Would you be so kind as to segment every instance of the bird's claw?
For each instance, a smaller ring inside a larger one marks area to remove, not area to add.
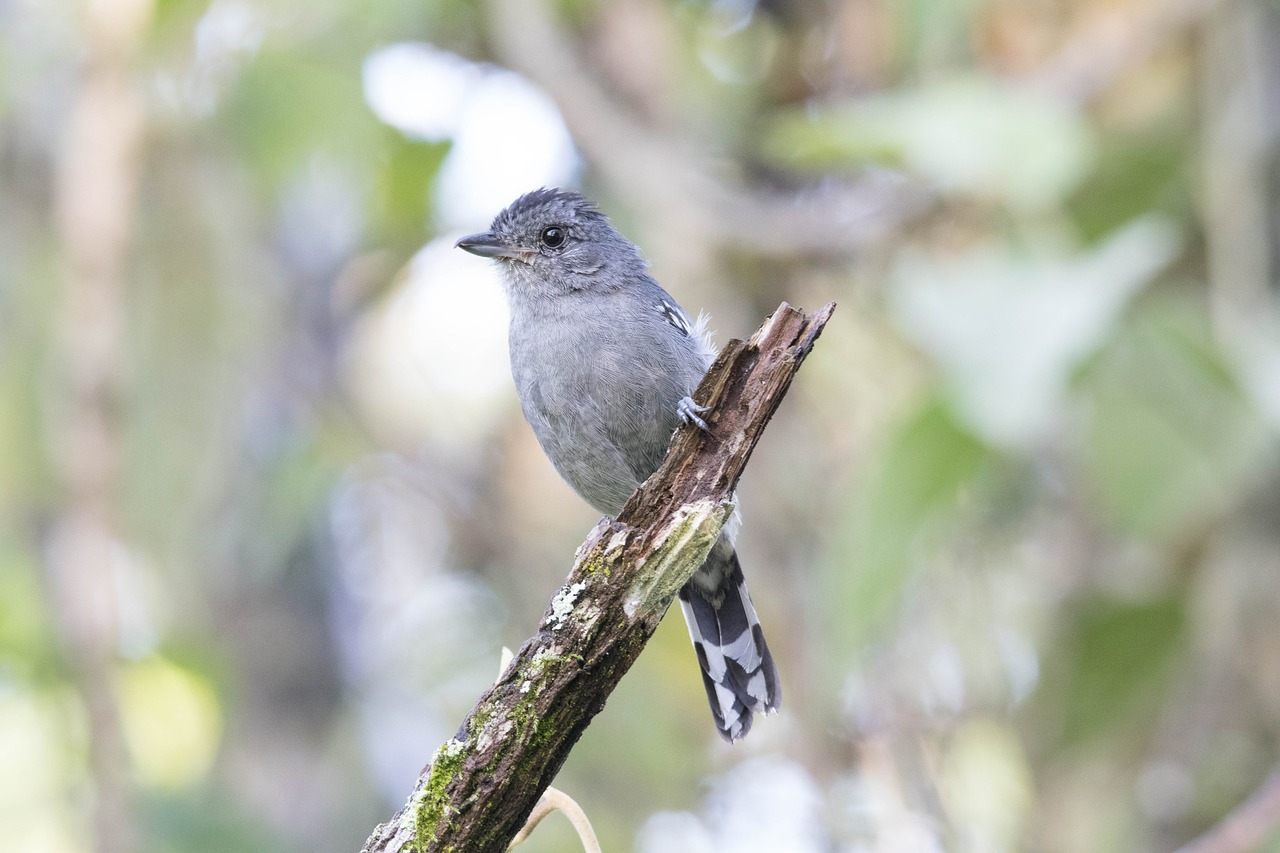
[[[691,397],[687,396],[680,400],[677,406],[677,412],[682,421],[687,424],[692,423],[704,432],[711,432],[708,426],[699,414],[709,411],[709,407],[698,405]]]

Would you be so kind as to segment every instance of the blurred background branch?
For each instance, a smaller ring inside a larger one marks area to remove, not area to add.
[[[1223,339],[1252,342],[1270,332],[1273,230],[1268,207],[1267,189],[1277,128],[1274,118],[1269,119],[1267,84],[1263,70],[1268,49],[1264,23],[1265,11],[1255,2],[1228,3],[1205,20],[1200,68],[1201,84],[1200,104],[1205,116],[1201,174],[1208,275],[1213,318]]]
[[[51,610],[86,715],[95,850],[110,853],[136,850],[140,840],[130,795],[129,766],[115,693],[115,668],[121,643],[118,564],[129,549],[120,531],[118,506],[122,458],[118,413],[128,396],[124,387],[126,274],[133,238],[138,180],[144,136],[144,109],[136,78],[136,60],[150,22],[151,0],[100,0],[87,6],[80,21],[86,49],[56,165],[54,206],[65,274],[56,326],[58,348],[53,353],[55,392],[51,397],[49,456],[54,460],[63,497],[48,534],[45,550]]]

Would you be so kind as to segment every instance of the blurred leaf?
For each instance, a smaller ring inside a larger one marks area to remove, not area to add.
[[[406,251],[421,245],[428,225],[432,184],[450,147],[449,143],[434,143],[411,140],[389,127],[384,134],[386,141],[379,166],[377,202],[373,217],[378,244],[394,246]]]
[[[1137,137],[1128,136],[1107,138],[1099,147],[1099,163],[1093,173],[1068,201],[1068,208],[1083,237],[1091,241],[1101,238],[1136,217],[1160,212],[1181,217],[1190,211],[1192,203],[1186,164],[1190,155],[1189,146],[1193,138],[1190,129],[1166,131]]]
[[[1179,536],[1228,504],[1258,462],[1264,434],[1261,421],[1210,338],[1207,329],[1180,307],[1160,306],[1143,312],[1100,356],[1085,374],[1082,384],[1086,407],[1084,466],[1102,518],[1128,533],[1155,537]]]
[[[279,51],[264,51],[246,68],[225,109],[224,119],[231,138],[239,147],[243,158],[273,190],[296,175],[316,153],[325,153],[353,168],[367,162],[370,151],[377,151],[385,131],[364,103],[358,64],[352,61],[350,68],[331,67],[312,58]]]
[[[971,833],[988,842],[991,850],[1015,850],[1026,815],[1034,801],[1031,769],[1018,736],[1007,723],[987,718],[980,718],[966,723],[957,730],[946,754],[942,777],[948,810]]]
[[[1052,700],[1062,703],[1063,737],[1068,745],[1111,735],[1121,735],[1156,711],[1176,666],[1188,622],[1182,600],[1173,598],[1136,603],[1095,600],[1087,602],[1075,621],[1073,636],[1056,661],[1064,670]]]
[[[69,801],[70,791],[81,790],[84,780],[73,743],[77,742],[78,726],[66,724],[73,713],[67,690],[30,691],[6,686],[0,693],[0,756],[3,760],[4,772],[0,777],[0,850],[29,852],[82,850],[71,840],[78,834],[73,831],[75,809]]]
[[[1015,87],[979,77],[952,80],[854,102],[834,103],[823,107],[784,114],[766,132],[764,147],[768,157],[787,166],[816,170],[859,167],[870,162],[898,163],[947,191],[1002,201],[1017,209],[1036,210],[1055,203],[1079,184],[1092,165],[1094,143],[1091,132],[1082,117],[1068,108]]]
[[[208,0],[155,0],[148,39],[152,50],[162,50],[166,49],[187,51],[191,49],[196,27],[201,19],[208,11],[212,3]]]
[[[1194,801],[1188,815],[1189,835],[1198,835],[1221,821],[1229,813],[1239,806],[1275,768],[1275,744],[1270,732],[1229,727],[1212,732],[1202,748],[1202,757],[1195,769]],[[1260,853],[1273,849],[1263,846],[1253,853]]]
[[[45,455],[45,438],[42,434],[40,391],[46,390],[39,381],[39,356],[35,347],[23,346],[27,341],[15,338],[11,340],[0,339],[0,503],[34,501],[48,497],[53,488]]]
[[[121,723],[137,775],[144,785],[163,790],[178,790],[201,780],[211,768],[222,736],[222,713],[219,700],[211,684],[201,676],[158,656],[122,668],[117,679]]]
[[[778,54],[780,43],[780,34],[777,27],[768,17],[747,12],[744,16],[741,5],[736,14],[724,12],[721,6],[718,14],[711,14],[704,17],[694,36],[697,56],[718,81],[731,84],[742,85],[758,82],[766,78],[770,66]]]
[[[56,246],[48,234],[24,227],[14,227],[8,234],[0,233],[0,318],[0,505],[43,505],[53,498],[57,490],[48,453],[51,439],[44,421],[51,391],[49,367],[57,351],[50,333],[62,301],[62,289],[53,282],[59,282],[62,269]],[[19,198],[18,186],[9,187],[0,179],[0,196]],[[0,232],[6,223],[0,216]]]
[[[155,850],[165,853],[222,853],[229,850],[238,853],[280,853],[297,849],[304,849],[304,845],[289,844],[265,827],[256,823],[224,795],[215,791],[188,798],[151,796],[144,799],[142,809]]]
[[[13,675],[28,681],[41,669],[53,665],[54,644],[38,568],[30,555],[17,543],[0,534],[0,674]]]
[[[849,532],[838,541],[828,561],[823,599],[828,630],[846,656],[854,657],[892,611],[922,549],[927,548],[939,524],[954,510],[966,488],[970,486],[992,457],[983,445],[959,425],[940,400],[930,399],[889,438],[853,505],[850,518],[841,528]],[[843,665],[848,658],[832,663]]]
[[[897,49],[901,56],[900,62],[908,67],[925,69],[948,68],[971,61],[977,18],[975,12],[983,6],[981,0],[951,0],[941,3],[936,0],[899,0],[885,8],[896,20],[891,28],[897,35]]]
[[[963,419],[988,440],[1004,446],[1030,447],[1041,441],[1057,421],[1069,376],[1081,360],[1099,346],[1130,297],[1171,260],[1177,245],[1175,231],[1160,220],[1144,219],[1130,224],[1090,251],[1066,255],[1057,249],[1019,252],[993,241],[960,257],[907,255],[895,267],[894,313],[909,335],[938,362]]]
[[[242,508],[246,515],[245,522],[255,529],[272,534],[246,538],[240,557],[246,570],[269,577],[277,577],[288,569],[291,557],[306,539],[306,535],[328,499],[329,493],[341,470],[348,448],[342,445],[341,430],[332,430],[334,435],[320,436],[326,440],[300,446],[274,456],[257,472],[260,482],[249,506]]]

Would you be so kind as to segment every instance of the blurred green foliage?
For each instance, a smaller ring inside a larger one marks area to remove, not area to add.
[[[1167,691],[1186,626],[1184,603],[1179,599],[1152,600],[1134,604],[1102,600],[1088,602],[1074,619],[1076,635],[1064,650],[1065,683],[1059,696],[1064,717],[1062,737],[1068,747],[1085,742],[1121,741],[1144,736]]]
[[[1207,330],[1178,305],[1148,307],[1133,318],[1090,366],[1082,380],[1089,393],[1089,407],[1085,416],[1086,468],[1094,485],[1100,517],[1126,533],[1158,539],[1181,536],[1187,530],[1208,522],[1236,499],[1258,457],[1264,428],[1221,354],[1207,337]]]
[[[845,539],[833,548],[831,563],[825,567],[825,620],[836,648],[843,653],[828,660],[834,679],[884,628],[885,621],[894,616],[902,595],[902,586],[913,576],[913,563],[933,546],[992,459],[988,450],[953,419],[943,404],[934,398],[906,420],[877,453],[871,470],[859,485],[857,500],[850,502],[850,517],[838,525]]]

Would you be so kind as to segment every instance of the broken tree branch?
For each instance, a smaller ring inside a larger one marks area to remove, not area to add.
[[[798,369],[835,309],[833,302],[809,316],[783,303],[748,342],[731,341],[704,377],[695,398],[710,407],[709,434],[688,427],[678,430],[662,466],[632,496],[616,519],[602,519],[579,549],[573,571],[548,605],[537,635],[526,641],[497,683],[479,699],[456,736],[441,747],[423,770],[404,808],[373,832],[362,851],[505,851],[595,715],[648,641],[678,590],[700,566],[733,509],[733,492],[751,453]]]

